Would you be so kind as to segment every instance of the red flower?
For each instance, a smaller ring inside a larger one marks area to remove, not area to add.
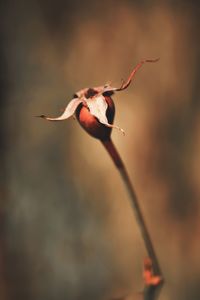
[[[87,88],[83,89],[76,93],[74,98],[68,104],[61,116],[55,118],[47,117],[44,115],[38,116],[50,121],[62,121],[76,114],[77,119],[81,125],[90,135],[103,141],[109,139],[111,132],[111,128],[116,128],[124,133],[123,129],[122,129],[117,126],[113,125],[115,109],[114,103],[111,97],[115,92],[125,90],[130,84],[132,79],[139,68],[146,62],[155,62],[159,60],[157,59],[153,60],[144,60],[137,64],[135,68],[134,68],[126,82],[122,82],[121,87],[117,88],[113,87],[109,84],[102,86],[91,88]]]

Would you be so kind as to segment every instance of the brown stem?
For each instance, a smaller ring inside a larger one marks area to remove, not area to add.
[[[113,161],[115,165],[119,171],[125,185],[130,198],[134,213],[141,232],[147,251],[148,255],[150,258],[152,262],[153,275],[158,276],[162,279],[162,274],[154,248],[151,239],[146,225],[140,208],[136,194],[125,167],[121,158],[111,139],[104,141],[101,142],[109,154]],[[155,299],[155,294],[154,290],[156,286],[148,286],[145,288],[144,295],[144,299]]]

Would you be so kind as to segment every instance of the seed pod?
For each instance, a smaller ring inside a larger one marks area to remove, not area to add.
[[[77,119],[81,126],[92,136],[103,141],[103,140],[107,140],[110,138],[112,127],[109,127],[101,123],[98,119],[98,118],[91,114],[91,113],[88,107],[82,103],[80,103],[75,112],[76,116]],[[109,124],[112,125],[114,120],[115,110],[114,102],[110,96],[103,96],[107,104],[106,114],[106,118],[107,118]]]

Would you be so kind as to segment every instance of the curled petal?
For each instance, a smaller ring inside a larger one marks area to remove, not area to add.
[[[50,121],[62,121],[69,118],[70,117],[74,114],[76,109],[81,102],[82,104],[82,100],[79,99],[79,98],[75,98],[71,100],[65,109],[61,116],[54,118],[48,117],[44,115],[38,116],[40,117]]]
[[[124,135],[124,130],[112,124],[109,124],[106,116],[106,112],[108,107],[108,105],[103,95],[97,95],[96,97],[90,98],[86,100],[86,103],[90,111],[90,113],[98,119],[100,123],[104,124],[106,126],[111,128],[115,128],[123,132]]]
[[[159,59],[149,60],[144,60],[137,64],[135,68],[133,69],[126,82],[123,81],[121,87],[116,90],[119,91],[126,89],[130,84],[133,78],[137,71],[141,68],[144,63],[149,62],[156,62],[160,59],[158,58]]]
[[[153,63],[158,61],[160,59],[158,58],[159,59],[149,60],[143,60],[135,66],[135,67],[130,74],[127,80],[128,81],[122,81],[122,84],[120,88],[118,88],[112,87],[108,85],[104,86],[103,92],[102,93],[110,92],[121,91],[127,88],[130,84],[137,71],[141,68],[143,64],[149,62]]]

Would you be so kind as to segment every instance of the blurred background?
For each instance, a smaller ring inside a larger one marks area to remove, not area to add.
[[[123,128],[126,133],[125,138],[120,132],[113,130],[112,137],[126,165],[141,204],[164,275],[166,283],[160,296],[160,300],[200,300],[200,118],[200,86],[199,1],[127,1],[108,0],[96,1],[71,1],[23,0],[15,1],[7,0],[0,3],[0,67],[0,97],[1,178],[0,187],[0,300],[7,300],[48,300],[61,299],[77,300],[91,299],[108,300],[128,294],[127,299],[138,299],[138,293],[143,288],[142,265],[146,252],[123,185],[116,169],[100,143],[85,133],[74,119],[58,123],[51,123],[33,117],[42,114],[57,116],[70,100],[75,92],[85,87],[99,86],[111,81],[114,86],[119,86],[122,78],[126,79],[133,67],[143,58],[161,58],[158,63],[144,65],[126,91],[114,95],[116,110],[115,124]]]

